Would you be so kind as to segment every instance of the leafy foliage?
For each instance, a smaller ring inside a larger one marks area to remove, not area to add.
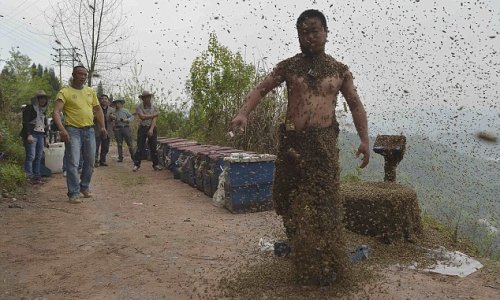
[[[0,142],[0,152],[2,152],[4,156],[0,162],[0,188],[3,189],[14,190],[25,182],[25,177],[24,172],[21,166],[24,158],[24,148],[14,129],[9,127],[5,121],[0,121],[0,134],[2,138]]]
[[[19,51],[11,50],[10,53],[11,57],[7,61],[0,75],[0,130],[2,134],[2,140],[0,143],[0,151],[4,153],[4,157],[0,164],[0,187],[8,189],[13,189],[25,181],[25,176],[21,166],[24,160],[24,149],[19,134],[21,127],[21,105],[30,103],[33,95],[39,90],[43,90],[49,95],[54,96],[58,91],[60,84],[53,70],[44,68],[40,65],[32,64],[29,57],[20,53]]]
[[[253,66],[245,63],[240,53],[233,53],[226,47],[220,44],[217,39],[216,34],[211,32],[207,50],[193,61],[190,71],[190,78],[187,83],[187,88],[192,100],[192,106],[189,115],[189,120],[197,136],[203,141],[210,141],[216,143],[227,143],[225,133],[229,127],[229,123],[241,104],[241,99],[249,90],[253,81],[255,70]]]
[[[30,100],[37,90],[43,90],[54,97],[57,92],[59,85],[53,71],[41,72],[39,67],[32,68],[31,63],[31,59],[27,56],[20,53],[19,51],[11,50],[10,53],[11,57],[7,61],[0,75],[0,115],[10,119],[11,117],[18,118],[10,113],[20,113],[21,105],[30,103]]]

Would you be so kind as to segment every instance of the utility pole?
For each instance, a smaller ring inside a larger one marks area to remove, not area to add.
[[[60,48],[56,50],[58,50],[59,60],[58,58],[59,66],[59,81],[62,85],[62,66],[61,51],[62,49]]]
[[[53,48],[57,53],[56,55],[52,54],[53,58],[53,59],[59,66],[59,80],[62,85],[62,67],[63,63],[71,62],[72,67],[74,68],[75,64],[75,62],[78,62],[78,54],[75,47],[71,48],[59,47],[61,48]],[[55,41],[60,45],[61,45],[57,40]],[[65,52],[67,53],[63,53],[63,49]]]

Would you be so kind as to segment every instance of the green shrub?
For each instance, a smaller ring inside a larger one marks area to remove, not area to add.
[[[0,130],[3,136],[3,140],[0,144],[0,151],[5,153],[4,159],[20,164],[23,164],[25,154],[24,147],[22,143],[21,139],[18,134],[19,130],[17,126],[13,125],[9,126],[10,125],[3,123],[5,122],[0,122]]]
[[[12,162],[6,161],[2,161],[4,162],[0,162],[0,188],[10,191],[16,190],[20,187],[24,185],[26,181],[26,178],[23,170],[21,166]]]

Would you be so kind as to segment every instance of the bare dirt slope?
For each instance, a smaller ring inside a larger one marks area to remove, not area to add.
[[[260,252],[257,245],[260,237],[279,237],[282,228],[279,218],[272,212],[235,215],[224,209],[213,206],[209,198],[197,190],[173,178],[169,171],[154,172],[149,162],[145,162],[139,172],[132,173],[130,160],[117,164],[111,157],[110,166],[96,168],[93,180],[94,199],[78,205],[67,203],[65,180],[61,174],[56,174],[43,185],[31,187],[24,196],[0,198],[0,299],[198,299],[230,297],[243,298],[288,298],[305,299],[322,298],[322,292],[289,288],[290,295],[273,295],[273,287],[265,286],[262,293],[234,292],[229,294],[221,292],[220,279],[229,277],[261,258],[274,259],[267,253]],[[458,279],[392,268],[384,270],[375,283],[367,284],[363,290],[343,296],[351,299],[399,299],[494,299],[499,294],[498,263],[464,279]]]

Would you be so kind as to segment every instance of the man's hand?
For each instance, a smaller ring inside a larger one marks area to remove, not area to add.
[[[100,128],[100,135],[101,139],[106,139],[106,138],[108,134],[106,128]]]
[[[360,166],[360,168],[363,168],[367,166],[369,162],[370,156],[370,154],[369,143],[363,143],[363,141],[360,145],[356,154],[356,158],[357,156],[358,158],[361,153],[363,155],[362,162]]]
[[[153,135],[154,131],[154,130],[150,128],[147,133],[147,136],[150,137]]]
[[[32,135],[31,134],[27,136],[27,142],[28,144],[32,144],[34,140]]]
[[[246,128],[248,120],[246,116],[240,113],[231,121],[231,128],[234,130],[238,129],[243,130]]]
[[[61,141],[65,142],[69,142],[70,137],[69,134],[66,129],[62,129],[64,130],[60,131],[60,137]]]
[[[49,142],[47,138],[48,137],[44,137],[44,145],[47,149],[49,146]]]

